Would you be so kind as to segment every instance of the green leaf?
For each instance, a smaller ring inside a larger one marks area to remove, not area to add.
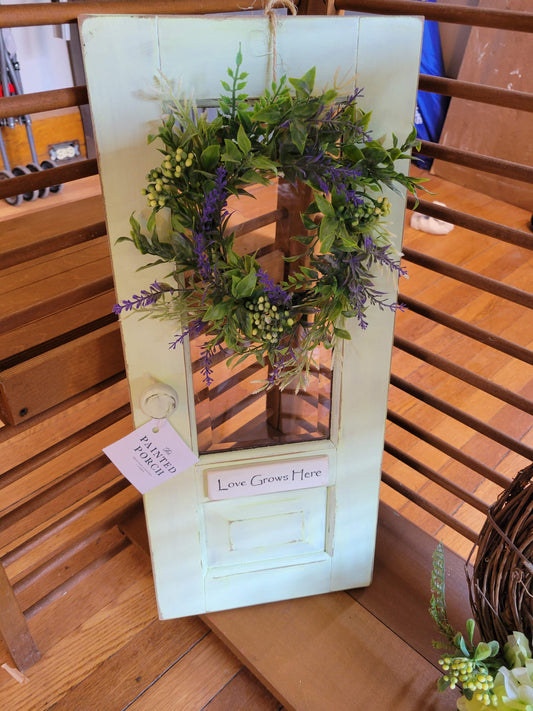
[[[313,100],[308,102],[300,104],[295,105],[292,111],[292,117],[300,119],[308,119],[315,115],[319,107],[317,100]]]
[[[262,170],[267,170],[272,172],[277,173],[277,164],[265,156],[263,155],[253,156],[251,163],[253,167]]]
[[[244,277],[240,279],[237,277],[232,277],[232,294],[235,298],[242,299],[250,297],[252,295],[257,283],[257,277],[255,271],[252,271]]]
[[[253,170],[248,170],[241,176],[241,180],[245,183],[250,184],[259,183],[266,186],[270,185],[270,181],[261,174]]]
[[[253,121],[261,123],[279,123],[281,116],[280,110],[275,107],[266,107],[253,112],[252,117]]]
[[[244,126],[240,125],[238,130],[237,137],[237,142],[239,147],[244,154],[250,153],[251,147],[251,142],[245,131]]]
[[[460,650],[465,657],[470,657],[470,654],[465,642],[464,638],[462,634],[458,632],[454,639],[454,644],[456,648]]]
[[[312,67],[312,68],[308,70],[304,76],[303,75],[302,80],[306,82],[309,88],[310,93],[312,93],[314,86],[316,74],[316,67]]]
[[[353,144],[345,144],[343,148],[344,155],[351,161],[355,164],[364,159],[364,155],[360,148]]]
[[[224,318],[227,314],[230,306],[230,301],[220,302],[212,304],[207,310],[202,318],[202,320],[206,322],[215,321],[219,321]]]
[[[200,156],[200,162],[203,168],[208,171],[212,171],[218,163],[220,159],[220,146],[217,144],[211,144],[205,148],[202,152]]]
[[[226,138],[224,142],[225,146],[225,152],[222,156],[222,160],[225,162],[234,162],[239,163],[243,160],[243,155],[236,144],[232,141]]]
[[[328,217],[335,217],[335,211],[333,207],[330,202],[326,198],[319,194],[315,194],[315,201],[317,205],[319,211]]]
[[[148,231],[152,231],[154,229],[155,225],[156,214],[153,210],[147,221],[147,225],[146,226]]]
[[[492,653],[492,650],[490,644],[484,642],[480,642],[477,646],[474,653],[473,657],[475,661],[482,661],[490,657]]]
[[[438,680],[437,684],[437,688],[439,692],[443,692],[444,691],[449,687],[451,682],[450,679],[446,680],[445,681],[444,677],[440,677]]]
[[[346,330],[341,328],[335,327],[334,328],[334,335],[340,338],[348,340],[351,340],[351,334]]]
[[[321,99],[321,103],[325,104],[329,104],[333,102],[336,97],[338,96],[338,92],[337,91],[333,89],[329,89],[323,93]]]
[[[302,266],[300,270],[303,274],[309,278],[309,279],[314,280],[318,279],[318,273],[315,269],[311,269],[307,267]]]
[[[302,213],[300,217],[301,217],[302,223],[305,229],[310,231],[314,231],[316,230],[318,226],[314,221],[314,220],[304,213]]]
[[[302,78],[289,78],[289,81],[296,90],[296,94],[298,98],[304,98],[312,93],[314,86],[316,71],[316,67],[312,67]]]
[[[291,138],[294,144],[297,148],[300,154],[303,154],[305,147],[308,135],[308,133],[304,122],[299,119],[294,119],[290,124],[290,132]]]
[[[498,641],[494,640],[488,643],[491,649],[491,653],[490,656],[493,657],[497,656],[499,652],[500,646]]]
[[[471,646],[472,644],[473,646],[473,637],[475,629],[475,621],[471,618],[469,618],[466,622],[466,627],[468,638]]]
[[[338,224],[337,219],[326,216],[323,219],[320,224],[318,237],[321,243],[321,250],[323,254],[329,253],[337,236]]]

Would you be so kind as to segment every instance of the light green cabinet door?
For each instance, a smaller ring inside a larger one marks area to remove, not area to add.
[[[352,338],[337,355],[331,398],[331,422],[325,439],[200,455],[199,463],[144,495],[158,604],[163,619],[366,585],[371,581],[394,314],[377,310],[370,312],[370,323],[365,332],[350,324]],[[261,17],[167,17],[87,16],[81,24],[87,78],[95,128],[118,301],[127,298],[146,286],[146,273],[135,270],[147,261],[131,244],[114,242],[129,231],[130,213],[143,213],[145,175],[157,162],[145,136],[159,124],[160,104],[153,97],[154,77],[161,73],[203,105],[220,95],[220,83],[241,45],[250,96],[259,95],[272,78],[268,76],[268,23]],[[301,76],[313,65],[317,68],[317,86],[331,85],[336,75],[365,90],[359,106],[373,110],[372,126],[374,137],[396,135],[403,139],[412,127],[416,97],[422,22],[419,18],[363,17],[303,17],[282,19],[277,26],[278,75]],[[130,317],[121,323],[135,425],[139,426],[149,419],[139,407],[145,389],[157,382],[172,386],[178,395],[178,407],[168,419],[192,449],[199,451],[189,351],[167,349],[176,329],[170,322]],[[239,487],[241,481],[274,479],[281,466],[294,479],[316,476],[312,486],[217,500],[208,496],[208,479],[219,492]],[[400,250],[406,196],[392,195],[391,228]],[[388,276],[381,285],[384,291],[395,294],[396,286]],[[165,276],[165,268],[149,273],[152,280]],[[319,478],[327,467],[327,485]]]

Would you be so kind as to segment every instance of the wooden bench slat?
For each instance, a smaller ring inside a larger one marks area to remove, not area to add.
[[[13,367],[0,374],[0,417],[10,424],[16,424],[36,415],[76,394],[80,393],[122,371],[124,367],[121,339],[118,324],[111,324],[103,328]]]
[[[24,324],[17,328],[0,333],[0,361],[4,362],[9,359],[26,360],[34,355],[33,351],[26,355],[27,351],[49,348],[49,342],[59,339],[67,334],[71,337],[76,337],[76,331],[107,317],[111,317],[113,305],[116,301],[114,290],[109,290],[44,317]]]
[[[56,238],[60,241],[64,234],[80,229],[84,226],[94,224],[105,219],[103,199],[101,195],[94,195],[71,202],[55,205],[51,208],[45,208],[38,211],[21,214],[2,221],[2,242],[0,246],[0,252],[3,261],[14,250],[21,248],[30,249],[29,256],[34,258],[41,242]]]
[[[106,234],[105,216],[101,196],[96,196],[73,203],[56,207],[52,210],[44,210],[38,213],[32,213],[2,222],[2,242],[0,246],[0,256],[2,267],[6,268],[29,261],[102,236]]]
[[[2,278],[0,282],[0,294],[5,295],[18,289],[24,289],[40,284],[45,284],[50,279],[98,260],[109,256],[109,247],[107,238],[101,237],[90,242],[73,246],[45,256],[37,257],[26,262],[9,268],[2,268]]]
[[[2,298],[2,312],[0,316],[0,330],[5,331],[19,327],[29,322],[61,310],[75,303],[92,297],[113,288],[113,282],[108,258],[104,256],[93,255],[94,259],[82,264],[74,266],[68,270],[58,270],[55,274],[34,283],[29,282],[20,287],[6,293]]]
[[[23,517],[30,516],[34,510],[43,515],[43,511],[50,496],[56,496],[61,489],[78,477],[90,476],[94,472],[105,468],[110,463],[101,449],[132,431],[131,419],[128,414],[114,421],[104,422],[106,426],[95,432],[90,432],[78,442],[73,442],[70,448],[45,461],[37,458],[32,469],[28,466],[0,478],[0,514],[3,518],[5,529],[17,510],[24,509]],[[29,527],[36,528],[38,523],[34,521]],[[0,541],[5,533],[0,529]],[[56,513],[61,513],[63,508],[59,507]]]
[[[5,567],[11,581],[15,583],[48,561],[52,560],[58,553],[76,545],[95,531],[103,531],[120,522],[125,515],[138,509],[142,501],[140,493],[124,480],[113,484],[105,490],[100,492],[39,534],[4,556]]]
[[[129,409],[129,393],[126,379],[122,377],[96,386],[52,408],[48,411],[14,427],[3,426],[0,430],[0,446],[2,450],[0,461],[0,476],[17,468],[16,475],[21,477],[25,471],[31,471],[37,466],[51,461],[62,453],[69,451],[79,443],[85,441],[98,431],[124,416],[123,408]]]
[[[7,550],[13,543],[20,544],[37,536],[48,527],[75,511],[93,498],[111,489],[116,484],[123,481],[117,470],[102,457],[91,466],[84,467],[69,477],[62,480],[56,485],[46,490],[36,499],[31,499],[24,505],[3,516],[3,524],[0,536],[0,550]],[[42,505],[35,506],[36,500],[39,504],[42,500]]]
[[[28,619],[34,615],[44,598],[49,605],[51,595],[64,594],[72,585],[72,578],[79,579],[80,574],[88,568],[98,563],[102,564],[110,556],[123,549],[129,542],[119,530],[115,525],[103,533],[98,531],[89,536],[78,545],[60,553],[12,586],[19,604]],[[27,612],[31,608],[31,613]]]

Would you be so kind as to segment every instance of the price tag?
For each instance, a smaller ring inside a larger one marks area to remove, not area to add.
[[[197,462],[198,458],[177,433],[167,419],[162,420],[152,420],[121,439],[103,449],[104,452],[120,471],[140,493],[144,494],[160,484],[172,478]]]

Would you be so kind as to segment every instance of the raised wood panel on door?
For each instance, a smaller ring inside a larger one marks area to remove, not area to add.
[[[393,323],[393,314],[374,310],[364,335],[350,322],[353,340],[343,346],[343,366],[334,378],[330,439],[203,455],[199,463],[149,493],[145,498],[159,607],[163,618],[367,584],[371,578]],[[131,245],[114,241],[125,232],[132,209],[140,215],[147,209],[141,192],[146,174],[158,158],[145,136],[159,120],[159,106],[137,90],[151,86],[158,71],[179,82],[184,93],[193,92],[198,103],[218,95],[225,68],[232,65],[239,45],[242,49],[250,94],[259,95],[270,81],[268,66],[268,24],[264,18],[135,18],[106,16],[83,19],[82,28],[87,78],[97,140],[118,299],[126,299],[169,270],[163,265],[149,274],[136,270],[147,261]],[[300,77],[314,64],[317,68],[317,86],[331,85],[336,75],[356,78],[364,88],[363,109],[372,109],[375,136],[396,134],[404,138],[411,131],[419,59],[420,19],[409,18],[304,17],[284,20],[277,25],[278,72]],[[197,452],[197,440],[188,352],[181,348],[168,351],[177,326],[163,321],[128,317],[122,323],[135,424],[147,421],[138,404],[145,388],[158,381],[172,385],[178,394],[178,407],[169,419],[183,439]],[[330,457],[331,485],[303,494],[269,494],[232,503],[208,501],[204,482],[209,467],[319,455]],[[405,197],[394,195],[391,222],[400,249]],[[212,49],[199,65],[190,61],[200,40]],[[396,286],[385,279],[379,286],[389,293]],[[131,55],[131,46],[143,46],[143,52]],[[318,37],[311,49],[308,36]]]

